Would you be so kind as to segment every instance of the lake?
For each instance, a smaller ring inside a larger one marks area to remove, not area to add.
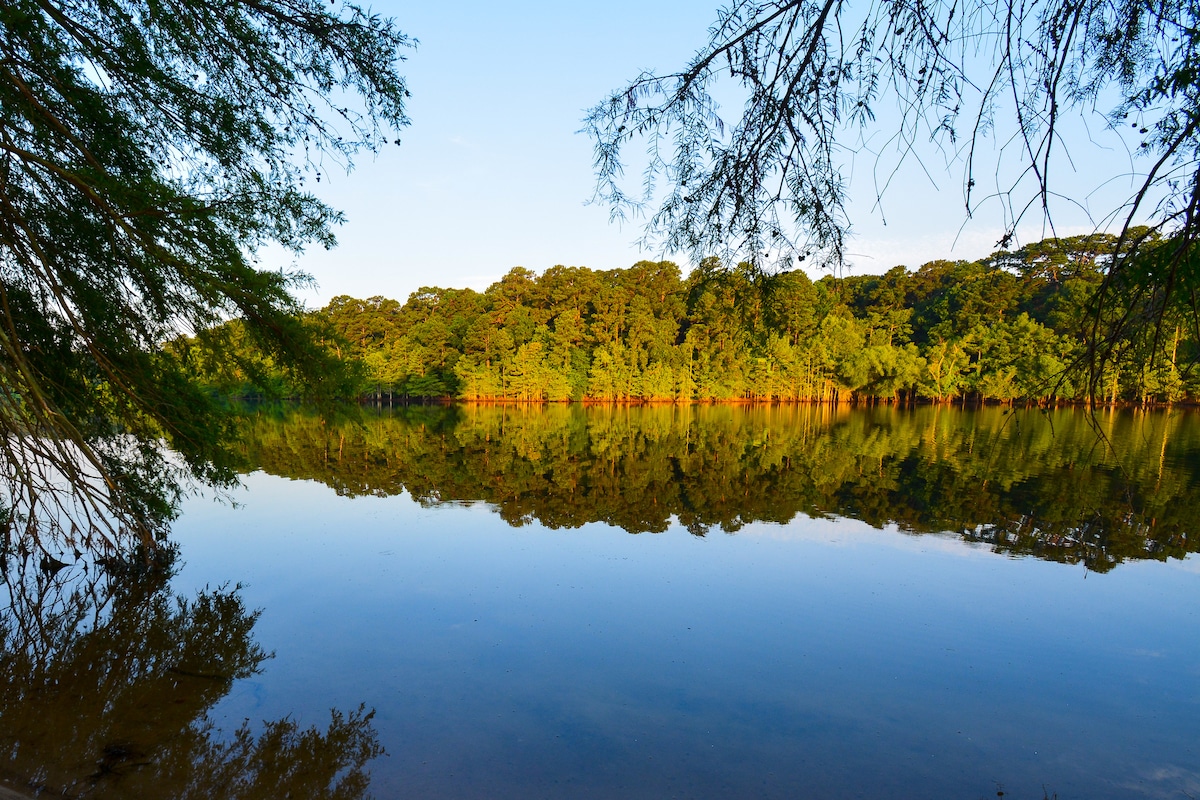
[[[3,575],[9,594],[0,626],[5,684],[0,702],[0,776],[18,789],[83,797],[242,797],[511,798],[940,797],[1177,798],[1200,795],[1200,420],[1195,412],[1099,412],[951,408],[458,406],[367,410],[361,423],[332,423],[301,412],[261,411],[247,425],[244,450],[252,470],[231,505],[192,497],[176,527],[179,566],[171,580],[72,566],[54,572],[10,558]]]

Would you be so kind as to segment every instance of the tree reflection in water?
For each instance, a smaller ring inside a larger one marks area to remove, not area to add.
[[[208,717],[210,709],[229,692],[233,681],[258,674],[269,656],[253,639],[258,613],[245,608],[237,586],[203,590],[192,599],[172,594],[168,586],[174,554],[166,553],[161,564],[147,568],[142,560],[64,567],[42,558],[0,553],[0,764],[2,781],[33,796],[179,799],[303,797],[348,800],[366,797],[369,780],[366,763],[382,753],[368,711],[334,712],[327,729],[302,729],[290,718],[253,726],[248,720],[233,732],[222,732]]]
[[[663,532],[674,520],[699,536],[715,528],[732,533],[750,521],[786,522],[798,516],[851,516],[876,526],[892,524],[909,533],[951,532],[1002,551],[1108,570],[1123,560],[1180,558],[1200,548],[1196,511],[1200,506],[1200,482],[1193,462],[1200,451],[1200,419],[1192,412],[1104,412],[1092,421],[1085,412],[986,408],[968,412],[938,405],[910,410],[816,406],[704,406],[622,407],[465,405],[396,407],[368,414],[362,424],[329,424],[301,411],[261,411],[247,420],[245,446],[249,463],[274,475],[322,481],[343,495],[391,495],[406,491],[422,503],[487,502],[513,526],[534,520],[555,529],[602,521],[632,532]]]

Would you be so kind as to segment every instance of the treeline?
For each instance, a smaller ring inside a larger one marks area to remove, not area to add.
[[[586,407],[580,404],[537,407],[465,403],[447,407],[412,405],[381,409],[356,422],[334,423],[306,410],[249,415],[240,444],[249,469],[326,484],[345,496],[409,495],[422,504],[485,502],[514,527],[533,521],[552,528],[574,528],[600,521],[634,533],[666,531],[675,523],[700,536],[716,529],[730,534],[755,521],[786,523],[798,517],[848,516],[878,527],[894,525],[911,534],[952,532],[1004,552],[1085,565],[1103,572],[1126,560],[1184,558],[1200,547],[1194,524],[1200,489],[1185,459],[1200,446],[1200,431],[1191,412],[1104,411],[1095,418],[1080,410],[949,409],[934,405],[910,410],[884,406],[860,409],[829,405]],[[1093,424],[1102,427],[1107,444],[1098,441]]]
[[[1082,400],[1090,392],[1083,362],[1093,317],[1087,304],[1102,281],[1115,239],[1101,234],[1044,241],[977,261],[932,261],[914,271],[899,266],[882,275],[810,278],[800,270],[765,275],[744,264],[730,269],[709,258],[685,277],[674,263],[642,261],[623,271],[556,266],[539,275],[518,266],[482,293],[467,289],[422,288],[403,303],[380,296],[362,300],[340,295],[311,317],[326,343],[354,371],[351,384],[360,396],[389,399],[451,397],[465,400],[647,402],[723,401],[1015,401],[1047,403]],[[1198,397],[1200,384],[1186,367],[1200,350],[1195,336],[1168,307],[1149,331],[1117,343],[1110,351],[1120,357],[1107,366],[1091,390],[1103,402],[1167,403]],[[289,392],[285,377],[246,354],[231,371],[227,356],[239,354],[235,322],[233,335],[225,334],[218,358],[195,359],[198,378],[224,390]]]

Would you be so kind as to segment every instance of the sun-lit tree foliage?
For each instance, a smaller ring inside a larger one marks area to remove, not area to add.
[[[1013,245],[1024,222],[1053,231],[1065,208],[1088,215],[1095,230],[1118,234],[1106,247],[1108,268],[1089,294],[1085,386],[1090,396],[1110,396],[1111,376],[1135,339],[1156,370],[1168,371],[1157,347],[1181,320],[1200,328],[1200,80],[1200,6],[1191,0],[733,0],[717,9],[715,22],[691,59],[674,70],[642,73],[594,106],[584,124],[593,141],[598,198],[618,218],[644,215],[647,239],[696,258],[719,252],[756,265],[789,265],[819,252],[825,262],[844,263],[850,227],[846,203],[854,160],[874,159],[876,209],[901,192],[898,170],[917,161],[928,176],[947,173],[960,180],[964,217],[993,214],[1000,247]],[[1052,244],[1034,259],[1056,281],[1071,268]],[[640,161],[636,179],[628,179],[625,166]]]
[[[362,301],[340,296],[310,318],[333,352],[359,368],[358,395],[375,399],[451,398],[526,402],[568,401],[613,402],[774,401],[903,403],[960,401],[1051,404],[1089,400],[1088,371],[1083,359],[1090,325],[1086,299],[1103,279],[1115,237],[1092,236],[1040,242],[975,261],[934,261],[912,270],[899,266],[884,274],[810,279],[801,270],[768,275],[744,265],[727,268],[709,258],[684,277],[674,263],[643,261],[626,270],[595,271],[581,267],[553,267],[540,276],[518,267],[484,292],[424,287],[403,303],[376,297]],[[1193,368],[1200,340],[1183,317],[1170,316],[1167,332],[1156,340],[1140,334],[1121,342],[1123,355],[1104,368],[1103,401],[1168,404],[1200,396],[1200,382]],[[264,370],[260,387],[241,369],[245,396],[286,396],[286,378]],[[212,369],[200,377],[218,393],[236,384]],[[236,337],[229,336],[228,358],[237,359]]]

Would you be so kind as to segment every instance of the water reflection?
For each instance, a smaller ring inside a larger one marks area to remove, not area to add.
[[[369,778],[365,763],[382,752],[372,726],[372,713],[361,708],[348,714],[334,710],[327,729],[302,728],[290,718],[254,725],[248,720],[232,732],[219,730],[208,718],[208,711],[228,693],[233,681],[258,674],[269,657],[252,636],[258,613],[247,610],[236,587],[206,588],[190,598],[173,595],[167,586],[172,572],[168,565],[147,568],[116,562],[68,567],[15,554],[0,554],[0,775],[0,782],[33,795],[84,798],[336,798],[343,800],[365,797]]]
[[[998,551],[1074,563],[1102,572],[1125,560],[1181,558],[1200,546],[1193,509],[1200,507],[1195,457],[1200,451],[1200,427],[1193,413],[1106,412],[1094,421],[1081,411],[958,410],[945,407],[852,409],[821,406],[732,407],[726,406],[597,408],[466,405],[451,407],[400,407],[369,412],[362,423],[327,423],[301,411],[260,412],[247,421],[245,449],[251,463],[271,474],[323,482],[345,495],[393,495],[405,491],[424,504],[486,501],[515,527],[535,520],[554,529],[601,521],[635,532],[664,532],[674,519],[698,536],[715,529],[733,533],[750,521],[788,522],[798,516],[850,516],[878,527],[891,523],[910,533],[954,531],[967,540],[988,542]]]

